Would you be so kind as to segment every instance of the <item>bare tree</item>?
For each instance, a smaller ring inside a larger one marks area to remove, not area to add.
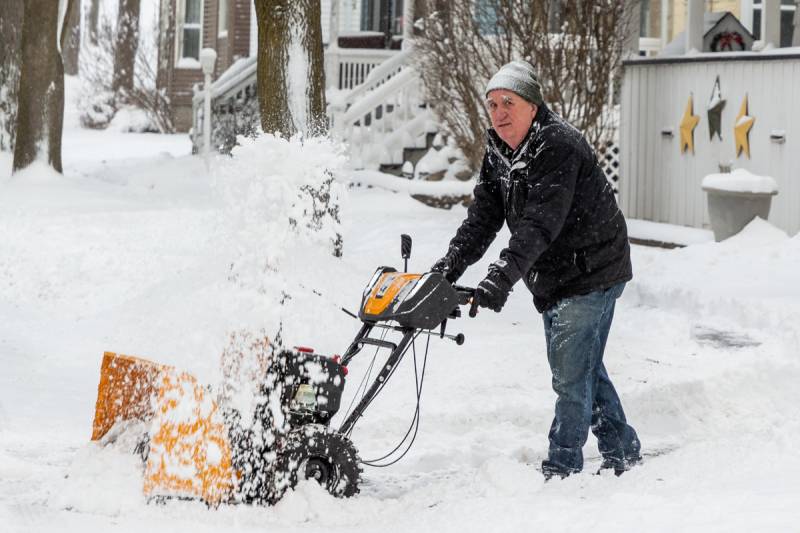
[[[132,92],[134,85],[134,74],[139,35],[140,0],[119,0],[119,9],[115,45],[114,66],[112,84],[112,89],[114,93],[124,98],[124,94]]]
[[[20,68],[21,31],[23,18],[23,8],[18,0],[0,0],[0,151],[13,150],[15,135]]]
[[[65,74],[74,76],[78,74],[80,46],[80,37],[81,1],[76,0],[69,5],[69,11],[66,15],[65,25],[62,30],[61,43],[62,56]]]
[[[279,132],[287,137],[299,131],[306,135],[322,134],[326,129],[326,110],[320,4],[319,0],[255,0],[255,4],[258,27],[258,55],[257,74],[258,92],[262,127],[265,132]]]
[[[64,73],[62,59],[58,49],[59,3],[52,0],[26,0],[24,6],[21,45],[21,67],[13,167],[13,171],[23,169],[36,160],[45,161],[57,171],[62,172],[61,149],[64,103]],[[67,0],[67,13],[75,0]]]
[[[422,30],[415,40],[417,66],[421,70],[428,98],[444,127],[464,153],[473,170],[479,167],[483,154],[485,131],[490,119],[483,105],[485,84],[500,66],[514,59],[526,59],[535,66],[543,86],[546,103],[582,131],[595,146],[601,146],[611,130],[611,115],[607,112],[613,74],[620,66],[633,0],[601,0],[568,2],[563,0],[486,0],[482,2],[455,0],[444,10],[432,13],[422,21]]]
[[[97,29],[97,45],[86,44],[82,52],[82,65],[80,74],[82,85],[78,105],[82,126],[94,129],[103,129],[107,127],[120,107],[130,106],[143,110],[148,116],[149,122],[147,131],[156,131],[162,133],[173,133],[174,129],[169,101],[165,89],[159,89],[161,82],[156,78],[168,72],[157,63],[156,50],[165,41],[169,42],[169,36],[173,33],[161,34],[162,28],[156,16],[152,22],[150,34],[159,38],[150,40],[145,39],[140,41],[136,51],[133,85],[131,89],[116,93],[111,89],[116,55],[116,38],[112,21],[104,18]]]

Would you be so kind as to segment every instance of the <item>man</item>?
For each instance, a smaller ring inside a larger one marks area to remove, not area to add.
[[[582,134],[544,105],[541,86],[530,63],[516,60],[503,66],[489,81],[484,95],[492,126],[472,203],[445,256],[431,267],[454,283],[468,266],[480,259],[506,221],[512,234],[508,244],[475,290],[478,305],[500,312],[513,286],[521,279],[533,294],[534,305],[543,316],[548,358],[552,373],[552,385],[557,396],[554,419],[550,430],[548,458],[541,464],[545,478],[564,477],[583,469],[582,449],[590,428],[596,436],[603,461],[601,468],[611,468],[618,475],[640,460],[640,444],[634,428],[628,425],[618,396],[603,365],[603,354],[617,299],[632,276],[625,220],[592,150]]]

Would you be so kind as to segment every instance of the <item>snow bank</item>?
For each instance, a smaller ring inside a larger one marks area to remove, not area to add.
[[[414,195],[447,196],[460,196],[471,195],[475,185],[475,180],[463,181],[445,181],[431,182],[420,180],[409,180],[377,171],[359,170],[342,175],[341,179],[356,184],[378,187],[395,192],[400,192]]]
[[[778,190],[777,182],[772,177],[756,175],[743,168],[736,168],[731,173],[715,174],[711,174],[704,177],[702,181],[702,185],[703,189],[712,189],[733,192],[745,192],[767,194],[776,194]]]
[[[678,309],[709,327],[753,333],[758,338],[767,330],[778,336],[796,334],[786,329],[786,319],[800,321],[800,286],[797,282],[796,264],[800,264],[800,235],[790,239],[783,231],[757,217],[738,234],[721,243],[709,242],[671,251],[667,254],[660,250],[634,249],[634,279],[623,297],[634,304],[665,309]]]

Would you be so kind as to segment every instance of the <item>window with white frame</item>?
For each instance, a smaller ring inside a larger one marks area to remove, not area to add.
[[[202,46],[202,22],[203,0],[178,0],[177,7],[177,21],[176,36],[178,41],[177,52],[178,66],[190,66],[199,68],[199,53]]]
[[[218,37],[221,38],[227,37],[228,33],[228,0],[218,0]]]
[[[794,28],[794,18],[796,7],[795,0],[781,0],[780,27],[780,47],[791,47]],[[746,21],[747,10],[752,15],[751,22],[752,33],[758,41],[761,37],[761,29],[762,11],[763,5],[762,0],[744,0],[742,12],[746,16],[742,18]]]

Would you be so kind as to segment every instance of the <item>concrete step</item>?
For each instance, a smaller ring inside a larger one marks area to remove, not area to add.
[[[416,167],[417,164],[422,157],[428,152],[429,148],[409,148],[407,147],[403,149],[403,162],[409,161]]]

